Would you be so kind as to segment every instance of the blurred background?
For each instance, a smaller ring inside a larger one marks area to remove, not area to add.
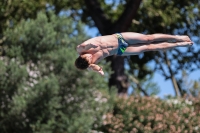
[[[35,1],[31,0],[1,0],[0,3],[0,133],[116,133],[143,133],[171,132],[175,133],[182,132],[200,132],[200,55],[200,0],[195,0],[191,1],[187,0],[113,0],[42,0]],[[74,62],[78,55],[75,49],[77,45],[90,38],[96,36],[113,34],[117,32],[136,32],[146,34],[160,33],[178,35],[188,35],[195,44],[191,47],[183,47],[165,51],[147,52],[137,55],[127,57],[113,56],[107,58],[100,64],[105,71],[105,78],[93,72],[76,70]]]

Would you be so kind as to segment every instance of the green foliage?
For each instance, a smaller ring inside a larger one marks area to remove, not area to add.
[[[150,0],[148,1],[144,1],[141,5],[141,7],[136,18],[132,26],[133,26],[133,30],[147,33],[151,34],[156,32],[159,33],[165,33],[172,34],[177,30],[178,30],[178,34],[186,34],[190,35],[197,36],[200,34],[198,29],[197,29],[199,25],[198,24],[197,18],[199,17],[199,9],[200,7],[198,1],[190,1],[184,0],[170,1],[172,0],[164,1],[160,0],[156,1]]]
[[[77,70],[74,65],[74,61],[78,56],[74,47],[87,37],[83,31],[83,25],[80,23],[74,23],[71,19],[63,17],[57,17],[52,13],[48,14],[49,19],[44,13],[40,12],[35,20],[31,19],[22,21],[13,28],[7,29],[4,35],[5,35],[6,39],[3,44],[4,54],[1,58],[0,63],[0,98],[1,96],[0,103],[0,132],[65,132],[89,132],[92,128],[95,129],[101,125],[101,116],[112,106],[109,106],[110,97],[107,92],[106,80],[95,73]]]
[[[103,132],[146,132],[198,132],[200,122],[199,117],[200,103],[198,98],[194,98],[190,101],[182,99],[172,99],[164,101],[150,97],[132,97],[125,99],[117,98],[113,107],[112,102],[112,95],[108,95],[108,91],[107,82],[109,77],[110,71],[106,62],[102,62],[106,71],[106,75],[105,79],[94,73],[77,70],[74,66],[74,60],[78,56],[75,50],[75,46],[88,38],[83,31],[83,24],[77,21],[82,20],[90,26],[95,26],[83,1],[77,0],[71,1],[67,0],[59,1],[31,1],[25,0],[20,2],[16,1],[6,1],[4,0],[0,2],[0,48],[1,52],[0,63],[0,132],[39,132],[66,132],[66,133],[102,131]],[[196,21],[199,17],[199,1],[180,0],[176,1],[153,1],[149,0],[142,3],[137,16],[133,21],[130,31],[146,33],[153,33],[158,32],[174,34],[187,34],[197,36],[199,35],[198,21]],[[158,58],[155,70],[160,70],[164,63],[163,54],[153,52],[151,53],[146,53],[142,56],[131,56],[130,70],[128,74],[132,74],[139,79],[149,94],[157,93],[157,85],[151,82],[152,74],[154,70],[150,70],[146,63]],[[181,52],[176,50],[168,57],[173,60],[172,65],[174,65],[174,74],[180,70],[186,69],[191,70],[196,69],[193,64],[198,65],[198,51],[194,51],[190,48],[187,52]],[[115,22],[125,8],[126,0],[120,0],[119,3],[113,0],[109,6],[105,1],[99,1],[108,19],[111,15],[110,21]],[[199,87],[197,82],[194,82],[191,93],[197,96]],[[53,9],[57,15],[65,15],[68,17],[58,17],[51,12]],[[45,10],[47,15],[44,14],[38,11]],[[162,73],[167,78],[171,75]],[[148,90],[153,87],[155,91]],[[102,126],[102,115],[104,120]],[[195,13],[193,9],[198,9]],[[65,13],[60,11],[66,10]]]
[[[151,97],[131,97],[127,98],[120,98],[116,101],[113,112],[108,113],[104,117],[104,125],[100,129],[100,131],[112,133],[116,133],[120,132],[127,133],[129,132],[134,133],[158,133],[163,132],[161,133],[176,132],[198,132],[199,130],[200,114],[198,106],[199,106],[199,98],[190,101],[183,99],[173,99],[165,101]]]
[[[38,9],[39,10],[45,10],[46,5],[46,1],[42,0],[34,1],[25,0],[21,1],[9,0],[10,1],[5,0],[1,0],[0,3],[0,9],[1,7],[0,14],[0,32],[1,36],[3,32],[7,27],[13,27],[13,25],[17,24],[22,18],[26,18],[26,19],[31,17],[34,18],[36,17]]]

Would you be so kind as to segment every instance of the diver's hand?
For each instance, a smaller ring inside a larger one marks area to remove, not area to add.
[[[95,64],[91,64],[89,65],[89,69],[90,69],[98,73],[103,76],[104,76],[104,74],[103,69],[99,66]]]

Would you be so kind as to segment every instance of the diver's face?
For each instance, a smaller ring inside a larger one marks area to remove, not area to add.
[[[89,63],[90,65],[92,62],[92,54],[85,54],[81,55],[81,57],[86,59]]]

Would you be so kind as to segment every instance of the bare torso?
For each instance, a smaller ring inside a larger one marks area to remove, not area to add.
[[[80,47],[82,45],[86,45],[90,44],[95,45],[91,48],[90,48],[82,53],[80,54],[89,53],[93,55],[92,62],[92,63],[96,64],[97,63],[103,59],[109,56],[114,55],[117,53],[118,45],[118,41],[116,37],[114,36],[116,35],[109,35],[107,36],[101,36],[90,39],[86,41],[81,44],[80,43]]]

